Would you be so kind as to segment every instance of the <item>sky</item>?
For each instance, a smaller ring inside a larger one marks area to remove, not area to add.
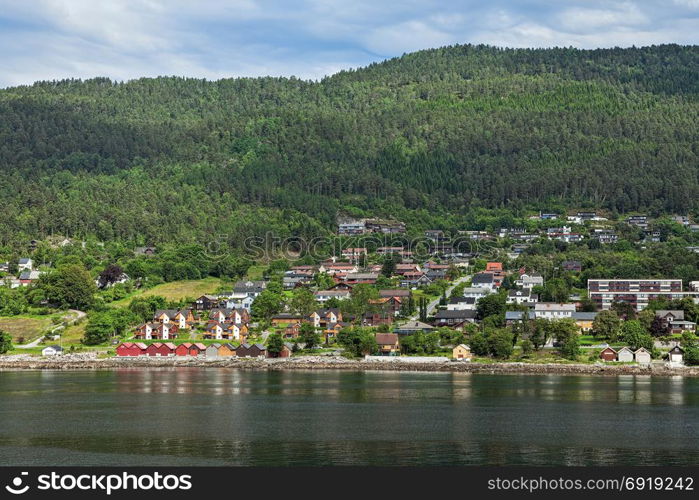
[[[699,0],[485,0],[125,0],[0,0],[0,87],[29,84],[39,80],[104,76],[121,81],[147,76],[172,75],[212,79],[247,76],[291,76],[316,80],[344,69],[355,68],[417,50],[461,43],[479,43],[511,47],[572,46],[582,48],[642,46],[665,43],[699,44]]]

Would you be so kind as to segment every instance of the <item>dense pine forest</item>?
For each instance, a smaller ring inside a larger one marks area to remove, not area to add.
[[[214,81],[169,77],[117,83],[104,78],[47,82],[0,90],[1,244],[10,245],[53,234],[133,243],[202,242],[215,233],[238,239],[272,230],[281,235],[314,236],[333,230],[337,214],[394,216],[416,229],[436,225],[465,229],[478,224],[477,213],[522,215],[527,210],[574,207],[602,209],[611,213],[699,213],[699,47],[670,45],[641,48],[592,50],[562,49],[501,49],[484,46],[461,45],[419,52],[311,82],[290,78],[245,78]]]

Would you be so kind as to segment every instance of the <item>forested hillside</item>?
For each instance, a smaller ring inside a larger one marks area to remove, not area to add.
[[[652,214],[696,212],[699,191],[699,47],[664,46],[586,51],[572,49],[520,50],[465,45],[418,52],[358,70],[342,72],[316,83],[284,78],[230,79],[213,82],[182,78],[157,78],[118,83],[101,78],[85,81],[41,82],[31,86],[0,90],[0,193],[3,211],[0,227],[3,245],[51,234],[135,242],[204,241],[211,234],[256,235],[271,229],[283,235],[313,236],[332,229],[337,212],[372,215],[393,215],[415,226],[433,224],[435,216],[466,224],[477,210],[489,209],[512,212],[556,206],[600,208],[613,212],[647,211]]]

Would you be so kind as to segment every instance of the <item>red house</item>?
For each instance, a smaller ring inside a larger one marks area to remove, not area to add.
[[[116,351],[117,356],[123,357],[128,356],[137,356],[146,355],[146,351],[147,347],[145,344],[141,343],[124,342],[117,346]]]
[[[148,346],[145,353],[149,356],[163,357],[164,356],[171,356],[175,354],[176,345],[169,343],[162,343],[156,342]]]

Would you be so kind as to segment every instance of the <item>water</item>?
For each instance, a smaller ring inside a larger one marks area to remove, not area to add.
[[[334,372],[247,372],[218,368],[168,368],[73,372],[49,371],[0,372],[0,465],[400,465],[515,464],[548,465],[662,465],[699,463],[699,378],[654,378],[642,376],[473,375],[460,373]]]

